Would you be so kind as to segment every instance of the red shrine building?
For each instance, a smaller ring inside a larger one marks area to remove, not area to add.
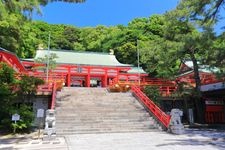
[[[210,68],[209,66],[205,65],[199,65],[199,74],[201,82],[201,90],[203,97],[204,108],[205,114],[204,118],[206,123],[225,123],[225,85],[223,80],[216,77],[215,73],[219,71],[219,69],[217,68]],[[189,84],[194,87],[195,86],[194,75],[193,64],[191,61],[187,61],[183,63],[182,63],[180,67],[179,75],[177,78],[178,80]]]
[[[56,56],[55,61],[56,67],[51,70],[49,66],[48,77],[49,81],[57,79],[63,81],[64,85],[69,87],[72,86],[76,86],[93,87],[98,86],[103,87],[107,87],[113,79],[117,78],[115,79],[122,81],[136,81],[140,80],[143,81],[148,74],[141,68],[133,67],[132,65],[119,63],[114,54],[103,53],[89,52],[78,52],[66,50],[37,50],[35,57],[31,59],[27,59],[19,60],[14,54],[7,51],[1,51],[10,55],[14,55],[14,69],[16,65],[17,66],[23,69],[18,69],[31,75],[36,76],[41,78],[46,79],[46,70],[43,69],[43,67],[47,68],[46,67],[47,62],[37,63],[36,60],[40,58],[45,58],[52,55]],[[13,57],[9,56],[7,57]]]

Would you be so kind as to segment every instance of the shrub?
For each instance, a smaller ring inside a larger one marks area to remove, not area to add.
[[[160,93],[158,87],[152,86],[146,86],[144,89],[144,93],[158,106],[160,106],[160,99],[159,101]]]

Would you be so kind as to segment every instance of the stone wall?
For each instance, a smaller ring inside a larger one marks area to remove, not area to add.
[[[39,125],[39,121],[40,123],[42,128],[44,127],[45,117],[41,118],[37,118],[37,110],[40,109],[44,109],[44,111],[45,113],[48,108],[48,105],[51,97],[49,96],[36,96],[32,99],[33,105],[33,110],[35,115],[34,126],[38,127]]]

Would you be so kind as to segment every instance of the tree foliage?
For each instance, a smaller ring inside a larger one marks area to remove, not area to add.
[[[221,19],[221,10],[224,9],[225,1],[223,0],[186,0],[181,0],[180,4],[177,7],[177,9],[186,10],[186,13],[194,20],[201,21],[202,24],[207,23],[214,23],[219,20]]]
[[[84,0],[50,0],[52,1],[46,0],[25,0],[21,1],[15,0],[1,0],[0,3],[0,43],[1,47],[3,47],[17,53],[20,57],[33,56],[34,54],[34,47],[37,48],[37,45],[32,44],[39,43],[35,37],[37,36],[33,33],[38,33],[36,32],[31,32],[33,31],[32,26],[30,23],[31,16],[32,12],[36,10],[40,13],[40,5],[46,5],[51,2],[59,2],[57,1],[65,2],[69,2],[80,3],[86,1]]]
[[[8,67],[6,64],[0,63],[0,116],[1,120],[0,121],[0,127],[4,127],[5,122],[8,125],[9,125],[10,122],[11,124],[10,119],[11,116],[10,112],[13,108],[14,99],[16,95],[13,91],[13,85],[15,84],[14,73],[13,69]],[[6,126],[8,127],[10,126]]]
[[[48,64],[49,70],[50,70],[54,69],[56,66],[56,60],[55,59],[59,57],[55,54],[53,53],[49,54],[49,55],[50,56],[46,55],[42,58],[38,58],[34,61],[37,63],[44,64],[44,66],[41,66],[36,69],[43,69],[44,71],[45,72],[46,72],[47,66]]]
[[[1,63],[0,66],[0,119],[1,117],[0,124],[0,129],[6,129],[8,130],[14,128],[21,130],[28,129],[32,124],[34,117],[32,109],[32,106],[28,105],[27,104],[27,98],[34,94],[35,94],[37,87],[38,86],[44,83],[44,81],[40,79],[34,77],[22,76],[20,80],[16,79],[15,78],[15,74],[14,70],[10,67],[3,63]],[[14,124],[11,120],[12,114],[14,114],[17,113],[21,116],[21,120],[16,124]]]
[[[144,92],[149,98],[151,100],[158,106],[160,107],[160,103],[161,103],[159,98],[160,98],[161,95],[158,87],[154,86],[147,86],[144,88]]]

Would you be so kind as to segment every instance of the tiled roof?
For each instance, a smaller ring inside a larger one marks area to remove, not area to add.
[[[132,67],[129,71],[128,69],[128,73],[133,74],[137,74],[138,73],[143,74],[147,74],[142,68],[141,66],[139,70],[138,67]]]
[[[199,65],[199,71],[201,72],[210,73],[214,73],[219,71],[219,69],[215,67],[211,67],[208,65]],[[191,61],[185,61],[185,66],[186,64],[189,68],[193,69],[193,62]]]
[[[56,54],[57,58],[55,59],[57,64],[75,64],[84,65],[103,66],[114,66],[125,67],[129,67],[132,65],[127,64],[123,64],[119,62],[118,61],[115,56],[116,55],[112,55],[105,53],[87,52],[78,52],[66,50],[49,50],[49,54],[54,53],[52,54]],[[48,50],[37,50],[36,53],[36,55],[34,59],[41,58],[45,57],[48,53]]]

